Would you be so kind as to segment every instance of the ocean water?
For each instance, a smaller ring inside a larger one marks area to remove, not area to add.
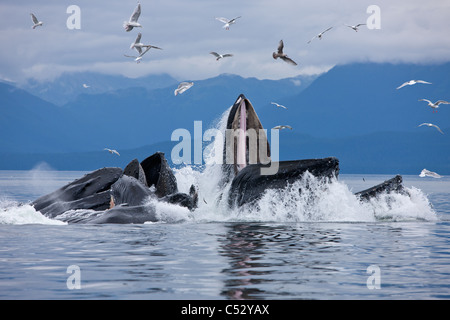
[[[338,180],[325,185],[308,176],[282,192],[269,191],[261,199],[257,208],[229,209],[217,195],[228,190],[217,190],[217,170],[213,168],[201,171],[188,166],[175,171],[180,190],[185,192],[192,182],[200,188],[199,208],[193,212],[173,205],[159,204],[161,222],[138,225],[76,225],[46,218],[26,203],[82,176],[84,172],[51,171],[42,166],[30,171],[0,171],[0,299],[221,299],[450,299],[450,176],[439,179],[404,176],[404,183],[411,196],[383,196],[367,204],[361,204],[352,194],[393,177],[378,175],[341,175]],[[298,187],[307,182],[312,192],[297,193]]]

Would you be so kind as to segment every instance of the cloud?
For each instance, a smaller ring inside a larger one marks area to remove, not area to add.
[[[0,5],[0,39],[3,49],[0,53],[0,77],[21,81],[27,78],[49,79],[65,71],[91,70],[108,73],[116,73],[133,77],[155,73],[167,73],[179,79],[190,79],[197,80],[223,73],[235,73],[245,77],[277,79],[327,70],[334,65],[358,61],[432,63],[450,61],[450,42],[444,40],[450,27],[450,21],[447,17],[450,7],[447,2],[436,0],[424,2],[419,0],[375,1],[381,12],[381,30],[373,30],[363,27],[357,33],[343,24],[365,23],[369,16],[367,9],[373,2],[356,0],[341,2],[319,0],[309,3],[290,0],[271,1],[265,0],[230,1],[226,2],[197,0],[183,1],[141,0],[142,14],[139,20],[144,27],[126,33],[122,27],[123,21],[128,19],[136,5],[136,0],[116,2],[79,0],[77,4],[81,10],[81,30],[69,30],[65,24],[69,15],[65,10],[73,3],[48,0],[38,1],[25,0],[21,1],[3,1]],[[164,48],[161,52],[149,52],[138,66],[122,54],[131,54],[130,46],[139,31],[143,33],[142,41]],[[271,57],[280,39],[284,40],[286,53],[300,65],[293,67]],[[243,16],[227,32],[215,17],[230,17]],[[233,53],[233,58],[217,62],[209,55],[210,51]],[[44,23],[43,27],[32,30],[29,14],[33,10]],[[334,28],[321,40],[307,41],[330,25]]]

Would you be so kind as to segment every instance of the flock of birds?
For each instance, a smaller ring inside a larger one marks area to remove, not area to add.
[[[286,55],[283,51],[284,47],[284,45],[283,40],[280,40],[277,50],[277,52],[273,52],[272,56],[273,56],[274,60],[279,58],[288,63],[295,66],[297,63]],[[317,38],[317,39],[321,40],[324,34],[334,28],[333,26],[329,27],[323,31],[316,35],[310,40],[306,43],[310,44],[313,40]],[[357,32],[358,31],[360,26],[365,25],[367,25],[363,23],[359,23],[361,24],[353,25],[343,25],[352,29]]]
[[[439,100],[435,102],[434,103],[427,99],[419,99],[419,101],[423,101],[427,102],[429,107],[430,106],[433,110],[433,114],[435,111],[437,114],[437,107],[438,109],[440,104],[450,104],[450,102],[448,102],[444,100]],[[432,84],[432,83],[422,80],[410,80],[397,87],[397,90],[409,85],[409,86],[417,84]],[[437,129],[441,134],[445,134],[444,133],[437,125],[430,123],[423,123],[418,126],[419,127],[424,126],[433,127]]]
[[[141,43],[142,34],[139,32],[135,40],[131,45],[129,49],[134,49],[137,51],[137,55],[132,55],[124,54],[125,57],[134,59],[135,63],[140,63],[144,55],[152,48],[162,50],[162,48],[148,44]],[[129,32],[136,28],[140,28],[144,27],[138,22],[141,14],[141,5],[139,2],[128,20],[123,23],[125,31]],[[283,51],[284,45],[283,40],[280,40],[277,50],[277,52],[273,52],[273,59],[280,59],[292,65],[298,65],[295,61],[288,57]],[[229,30],[231,25],[235,24],[236,22],[242,16],[240,16],[230,19],[223,17],[214,18],[223,23],[223,28]],[[175,96],[184,92],[193,86],[194,82],[182,82],[174,92]],[[213,51],[209,53],[214,56],[218,62],[222,58],[233,57],[233,54],[229,53],[223,54]],[[32,28],[34,29],[39,26],[43,26],[43,22],[38,20],[35,15],[31,13],[33,24]],[[330,27],[314,36],[308,43],[317,38],[317,39],[321,40],[324,34],[334,28]],[[361,23],[356,25],[344,25],[358,32],[359,27],[366,24]],[[82,87],[87,88],[90,86],[84,84]]]
[[[434,103],[427,99],[419,99],[419,101],[423,101],[427,102],[429,107],[430,106],[433,110],[433,114],[435,111],[437,114],[437,108],[442,104],[450,104],[450,102],[448,102],[444,100],[439,100],[435,102]],[[398,87],[396,89],[398,90],[406,86],[410,86],[418,84],[429,84],[431,85],[432,83],[427,81],[421,80],[411,80],[402,84]],[[427,176],[435,178],[441,178],[442,176],[434,172],[430,171],[426,169],[423,169],[419,175],[421,177],[425,177]],[[440,127],[432,123],[423,123],[418,126],[419,127],[425,126],[434,128],[440,132],[441,134],[445,134],[444,133],[440,128]]]
[[[124,54],[124,57],[133,58],[136,63],[140,63],[144,55],[151,49],[155,49],[162,50],[162,48],[149,44],[145,44],[141,42],[142,34],[139,32],[134,42],[131,44],[130,49],[135,49],[138,55],[130,55]],[[123,22],[123,26],[126,32],[129,32],[135,28],[143,27],[138,21],[141,14],[141,6],[139,1],[128,21]],[[277,50],[272,55],[275,60],[278,58],[287,63],[295,66],[298,64],[284,52],[284,42],[280,39]],[[193,86],[195,82],[181,82],[174,91],[174,95],[182,94]],[[228,19],[223,17],[215,18],[224,24],[222,28],[229,30],[231,25],[235,24],[241,15],[232,19]],[[433,102],[427,99],[421,99],[418,101],[425,101],[437,114],[437,110],[441,104],[450,104],[450,102],[444,100],[440,100]],[[411,80],[402,84],[396,88],[398,90],[406,86],[410,86],[418,84],[432,84],[423,80]],[[325,33],[333,29],[332,26],[317,34],[306,43],[309,44],[315,39],[322,40]],[[222,58],[233,57],[232,53],[221,54],[213,51],[209,53],[214,56],[218,62]],[[429,177],[440,178],[439,174],[423,169],[419,177],[431,176]],[[33,24],[32,29],[43,26],[43,22],[38,20],[32,12],[31,17]],[[432,123],[421,123],[418,127],[426,126],[436,128],[441,134],[445,134],[438,126]],[[361,26],[367,24],[362,23],[354,25],[343,25],[357,32]],[[288,129],[292,130],[292,127],[288,125],[279,125],[272,128],[280,130],[284,129]],[[107,148],[103,149],[112,154],[120,155],[117,150]],[[270,102],[277,107],[286,109],[288,108],[275,102]],[[87,84],[83,84],[83,88],[89,88]]]
[[[149,44],[145,44],[141,42],[142,34],[139,32],[134,42],[131,44],[130,49],[134,49],[138,52],[138,56],[124,54],[125,57],[133,58],[136,63],[140,63],[144,55],[152,48],[162,50],[162,48]],[[134,10],[129,20],[124,22],[123,26],[126,32],[130,32],[134,28],[143,27],[138,21],[141,14],[141,6],[139,2]],[[174,91],[174,95],[176,96],[183,93],[193,86],[195,84],[192,82],[181,82],[178,86]],[[218,61],[221,58],[233,56],[231,54],[227,54],[221,55],[215,52],[211,52],[211,54],[215,55]],[[237,18],[230,20],[226,20],[225,18],[221,18],[226,25],[225,25],[227,29],[229,29],[229,25],[234,23]]]
[[[148,44],[141,43],[142,34],[139,32],[134,42],[131,44],[130,49],[134,49],[138,52],[138,56],[124,54],[125,57],[133,58],[136,63],[140,63],[144,55],[152,48],[162,50],[162,48]],[[123,25],[125,31],[130,32],[134,28],[143,27],[138,21],[141,14],[141,6],[139,2],[137,6],[134,10],[128,21],[125,21]],[[145,50],[142,49],[145,48]]]

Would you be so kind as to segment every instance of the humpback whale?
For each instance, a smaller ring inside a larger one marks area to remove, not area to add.
[[[254,203],[269,189],[282,189],[302,177],[304,173],[308,172],[317,178],[326,182],[333,178],[338,178],[339,172],[339,161],[335,156],[321,159],[312,159],[288,161],[272,161],[270,147],[268,140],[262,125],[251,103],[242,93],[235,102],[229,113],[226,129],[233,132],[225,135],[224,150],[224,161],[223,168],[224,176],[223,183],[231,182],[231,187],[228,196],[228,203],[230,207]],[[404,193],[401,176],[397,176],[369,189],[358,192],[356,196],[363,202],[384,192],[393,192]],[[270,167],[276,170],[266,170]],[[248,134],[251,130],[252,134]]]
[[[93,171],[47,195],[42,196],[31,203],[37,211],[51,218],[56,218],[69,223],[101,224],[108,223],[131,223],[137,224],[159,221],[157,202],[163,202],[178,205],[194,212],[198,204],[198,190],[192,185],[188,193],[179,192],[175,176],[163,152],[157,152],[141,161],[134,159],[124,168],[104,168]],[[283,189],[298,180],[308,173],[326,183],[339,176],[339,160],[331,156],[326,158],[283,161],[274,161],[266,133],[251,102],[241,93],[229,110],[223,149],[222,179],[220,183],[231,187],[222,189],[228,191],[219,198],[224,199],[230,208],[256,204],[268,189]],[[402,183],[402,177],[399,175],[378,185],[354,194],[362,201],[368,201],[382,193],[405,193]]]
[[[68,184],[49,194],[43,196],[30,203],[36,210],[51,218],[57,218],[70,223],[143,223],[147,221],[157,221],[155,206],[147,201],[153,199],[159,201],[175,204],[194,210],[197,206],[197,191],[193,185],[188,194],[178,192],[176,180],[174,175],[166,160],[164,153],[157,152],[140,163],[137,159],[132,160],[124,169],[118,168],[104,168],[96,170]],[[71,210],[76,210],[76,216],[71,215],[66,219],[63,214]]]
[[[102,210],[109,208],[110,199],[110,195],[109,191],[111,187],[119,178],[122,174],[121,168],[103,168],[92,172],[79,179],[72,182],[51,193],[41,197],[30,203],[35,209],[45,215],[53,218],[69,210],[85,209]]]
[[[322,159],[316,159],[289,161],[272,161],[270,147],[267,136],[252,104],[242,93],[237,99],[230,111],[227,122],[227,129],[230,133],[225,135],[224,150],[224,162],[223,169],[225,182],[231,181],[231,187],[228,196],[228,202],[230,206],[239,206],[257,201],[267,189],[281,189],[298,179],[307,171],[319,178],[331,178],[338,175],[339,169],[339,160],[333,157]],[[270,171],[270,167],[276,169]]]

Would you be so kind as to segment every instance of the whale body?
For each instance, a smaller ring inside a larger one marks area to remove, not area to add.
[[[162,152],[157,152],[140,163],[137,159],[132,160],[124,169],[118,168],[104,168],[96,170],[68,184],[49,194],[43,196],[30,203],[36,210],[51,218],[57,218],[70,223],[143,223],[149,221],[154,222],[158,220],[155,207],[149,200],[155,200],[179,205],[192,210],[197,207],[197,190],[192,186],[189,194],[179,193],[175,177]],[[76,211],[76,215],[63,215],[69,211]]]
[[[314,159],[287,161],[272,161],[270,147],[267,136],[252,104],[242,93],[235,102],[229,113],[227,121],[227,129],[231,132],[225,135],[223,165],[224,183],[231,181],[231,187],[228,196],[228,203],[230,207],[243,205],[256,202],[264,193],[268,189],[282,189],[300,178],[307,171],[320,179],[329,179],[338,175],[339,171],[339,162],[337,158],[333,157],[322,159]],[[251,135],[243,136],[244,131],[252,133]],[[272,167],[277,168],[272,172],[266,170]]]

